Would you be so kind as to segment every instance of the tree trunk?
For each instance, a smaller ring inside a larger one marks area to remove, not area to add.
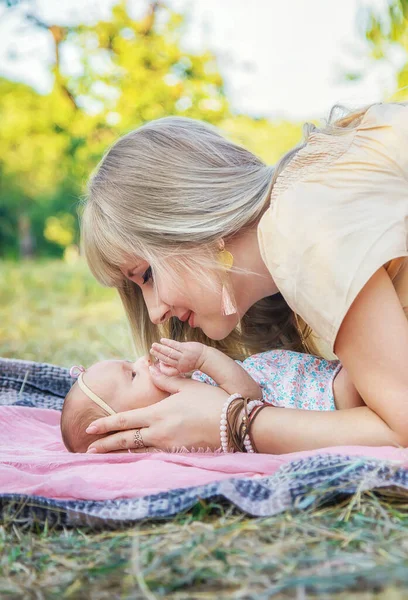
[[[30,218],[26,215],[20,215],[18,221],[19,242],[20,256],[23,259],[30,259],[34,257],[34,238],[32,234],[31,227]]]

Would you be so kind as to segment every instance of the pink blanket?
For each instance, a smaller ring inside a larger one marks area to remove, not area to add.
[[[389,447],[338,446],[314,451],[297,452],[283,455],[199,453],[106,454],[102,455],[70,454],[62,443],[59,428],[60,415],[59,411],[15,406],[2,406],[0,412],[0,492],[5,493],[16,493],[68,500],[75,499],[100,500],[139,497],[172,489],[199,485],[234,477],[257,477],[271,475],[288,462],[313,455],[326,453],[361,456],[396,462],[399,466],[408,466],[408,450]]]

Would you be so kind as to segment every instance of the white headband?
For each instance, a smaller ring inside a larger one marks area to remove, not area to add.
[[[116,411],[112,409],[109,405],[92,391],[85,383],[83,379],[83,375],[85,371],[84,367],[76,367],[72,367],[70,373],[72,377],[77,378],[78,384],[81,390],[93,401],[109,414],[111,415],[116,414]]]

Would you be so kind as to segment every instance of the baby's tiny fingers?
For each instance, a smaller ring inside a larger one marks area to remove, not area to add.
[[[152,355],[160,361],[175,367],[178,363],[178,361],[177,360],[172,358],[165,354],[160,352],[153,349],[150,351]]]
[[[161,338],[160,341],[162,344],[177,351],[181,353],[182,351],[183,345],[181,342],[174,340],[166,338]]]
[[[177,356],[181,354],[181,352],[173,347],[167,346],[164,344],[156,342],[152,344],[152,348],[160,351],[164,353],[169,356]]]
[[[174,349],[158,343],[154,343],[152,346],[152,349],[162,354],[167,357],[175,360],[179,360],[181,356],[180,352]]]
[[[169,366],[169,365],[162,362],[161,361],[159,366],[160,370],[164,375],[172,377],[175,376],[179,376],[180,374],[176,367]]]

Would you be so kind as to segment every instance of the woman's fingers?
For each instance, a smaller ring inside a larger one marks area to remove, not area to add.
[[[88,447],[87,453],[107,453],[120,450],[128,450],[140,452],[146,452],[150,450],[149,441],[149,428],[141,428],[141,429],[122,431],[97,440]],[[141,447],[140,440],[144,442],[144,447]]]
[[[119,453],[123,454],[134,453],[148,453],[159,452],[161,451],[157,449],[152,447],[145,447],[147,448],[138,449],[118,450],[111,451],[110,453]]]
[[[154,410],[154,405],[132,410],[101,418],[96,420],[91,423],[86,430],[86,433],[93,434],[99,434],[108,433],[114,431],[119,431],[126,430],[131,428],[134,429],[138,427],[148,427],[151,423],[153,419],[152,411]]]

